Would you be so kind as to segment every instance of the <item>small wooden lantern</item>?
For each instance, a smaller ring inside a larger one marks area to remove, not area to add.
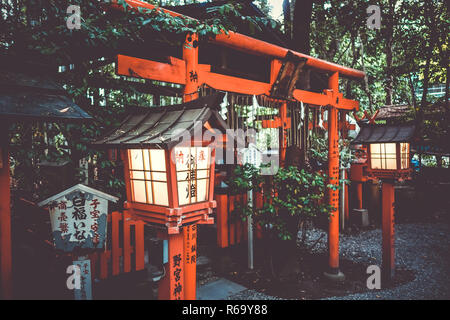
[[[410,142],[414,134],[414,125],[404,125],[400,126],[367,124],[362,126],[359,134],[352,142],[352,144],[367,146],[367,171],[370,177],[385,179],[405,179],[409,178],[411,172],[410,163]]]
[[[210,131],[209,136],[221,136],[228,127],[218,112],[224,94],[216,94],[179,105],[147,108],[135,108],[116,130],[94,144],[120,148],[124,165],[127,196],[126,208],[137,218],[153,224],[167,228],[169,234],[176,234],[182,226],[196,223],[205,224],[213,224],[213,218],[209,216],[216,204],[213,199],[215,158],[215,147],[214,142],[204,140],[204,131]]]

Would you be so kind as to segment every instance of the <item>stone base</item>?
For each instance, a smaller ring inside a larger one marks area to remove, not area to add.
[[[345,281],[345,275],[341,272],[340,271],[337,273],[332,273],[324,272],[324,277],[332,282],[341,282]]]
[[[368,210],[366,209],[353,209],[353,210],[350,214],[350,222],[358,226],[359,227],[368,227],[370,223],[369,220]]]

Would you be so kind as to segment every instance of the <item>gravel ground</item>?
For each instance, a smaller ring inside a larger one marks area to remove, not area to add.
[[[392,299],[450,299],[450,226],[446,223],[416,223],[412,224],[398,224],[395,229],[396,241],[396,268],[412,270],[415,274],[415,279],[408,283],[392,288],[329,298],[339,300]],[[352,236],[340,235],[340,251],[341,257],[358,262],[364,262],[381,266],[381,229],[375,229]],[[325,239],[314,249],[318,252],[326,252],[327,248]],[[323,231],[314,230],[312,238],[318,238]]]
[[[387,299],[391,300],[398,299],[404,300],[415,299],[450,299],[450,226],[446,223],[411,223],[396,225],[396,269],[412,270],[415,275],[415,280],[393,288],[377,290],[343,296],[326,298],[332,300],[356,300]],[[361,263],[381,265],[381,229],[373,229],[354,235],[340,234],[340,253],[342,258]],[[251,289],[248,289],[227,298],[231,300],[275,300],[280,299]],[[313,252],[320,253],[327,252],[326,236],[317,244]],[[309,239],[312,243],[326,232],[318,229],[312,229]]]
[[[251,289],[247,289],[236,294],[232,295],[227,298],[227,300],[282,300],[281,298],[268,295],[262,293]]]

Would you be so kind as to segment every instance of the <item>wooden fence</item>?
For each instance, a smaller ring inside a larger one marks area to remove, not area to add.
[[[120,212],[115,211],[108,215],[108,233],[110,235],[105,251],[100,253],[98,252],[90,254],[92,278],[105,279],[111,276],[116,276],[122,273],[128,273],[132,271],[139,271],[144,269],[145,260],[144,243],[144,221],[139,221],[131,220],[129,215],[126,211]]]
[[[232,213],[238,205],[244,205],[247,201],[247,194],[230,195],[221,193],[215,193],[215,199],[217,203],[216,215],[217,237],[217,244],[220,248],[224,248],[235,245],[247,240],[248,234],[248,226],[247,221],[243,221],[237,215]],[[261,193],[256,193],[254,197],[254,204],[256,208],[262,208],[263,204],[263,197]],[[255,233],[256,238],[261,239],[262,237],[262,230],[260,226],[256,226]]]

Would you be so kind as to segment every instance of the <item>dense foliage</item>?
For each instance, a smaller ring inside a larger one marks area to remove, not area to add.
[[[114,73],[113,59],[116,52],[133,44],[141,47],[149,37],[163,45],[182,43],[187,32],[198,32],[202,40],[222,31],[235,30],[236,20],[244,20],[255,29],[262,22],[284,33],[291,48],[298,49],[300,44],[294,42],[299,39],[307,38],[311,55],[366,71],[368,76],[361,82],[343,81],[341,90],[346,96],[360,101],[361,109],[373,111],[384,104],[407,103],[415,107],[414,120],[431,128],[427,135],[435,140],[448,141],[449,112],[448,103],[439,121],[431,122],[423,119],[424,110],[437,99],[427,92],[432,84],[446,83],[444,102],[448,102],[448,46],[449,12],[444,1],[395,0],[361,1],[307,1],[285,0],[293,13],[308,12],[306,6],[311,5],[310,30],[294,27],[301,16],[291,15],[292,20],[282,26],[272,20],[259,17],[241,17],[239,11],[240,1],[230,1],[212,8],[208,19],[200,22],[171,16],[156,10],[131,11],[123,0],[117,2],[125,9],[125,15],[111,10],[101,4],[109,1],[72,0],[68,1],[13,0],[0,2],[0,54],[33,56],[41,62],[51,62],[61,67],[59,77],[76,103],[98,120],[83,125],[50,123],[38,124],[15,123],[11,125],[13,177],[15,186],[36,198],[49,194],[37,165],[43,161],[68,161],[77,169],[79,160],[85,158],[95,167],[96,172],[89,174],[89,183],[111,193],[123,194],[120,162],[110,161],[105,154],[90,147],[89,142],[120,121],[125,105],[149,105],[155,103],[155,97],[144,90],[137,90],[136,83],[149,87],[157,82],[119,78]],[[70,30],[66,26],[68,4],[81,6],[82,25],[80,30]],[[378,4],[381,9],[381,30],[369,29],[366,24],[368,15],[366,11],[369,4]],[[313,139],[311,157],[324,158],[323,139]],[[197,1],[147,1],[161,5],[189,4]],[[267,0],[254,1],[267,15],[270,11]],[[177,102],[181,98],[160,96],[161,105]],[[76,178],[83,182],[83,173],[79,171]],[[300,32],[307,33],[308,37],[298,37]],[[417,94],[420,87],[423,94]],[[294,30],[289,30],[290,23]]]
[[[115,75],[114,54],[131,46],[144,47],[147,38],[165,47],[181,46],[187,33],[198,32],[201,41],[222,32],[235,29],[236,18],[257,28],[259,22],[266,24],[275,23],[269,19],[250,17],[242,17],[239,13],[240,4],[231,2],[213,7],[209,10],[212,17],[201,21],[172,16],[157,8],[153,10],[144,9],[132,10],[124,0],[118,0],[117,4],[123,8],[123,12],[114,10],[105,5],[108,1],[87,1],[83,0],[61,1],[20,0],[16,1],[3,1],[0,8],[2,13],[0,23],[0,54],[17,55],[36,62],[59,66],[58,79],[76,103],[93,116],[94,122],[81,124],[35,123],[13,123],[11,127],[13,186],[31,200],[48,196],[54,189],[37,164],[44,162],[68,163],[76,172],[72,182],[85,181],[86,175],[89,184],[112,194],[124,195],[121,161],[111,161],[105,152],[91,147],[90,143],[109,128],[117,125],[121,119],[126,105],[172,104],[180,101],[180,97],[155,96],[146,91],[145,86],[162,85],[155,81],[119,77]],[[81,10],[81,29],[68,29],[65,23],[69,15],[66,8],[70,5],[79,5]],[[91,170],[87,173],[78,167],[81,159],[87,159]],[[167,5],[180,3],[167,1]],[[178,85],[165,84],[170,88]],[[148,1],[157,5],[159,1]]]
[[[280,168],[274,176],[262,176],[259,169],[250,164],[245,164],[235,168],[233,173],[227,182],[232,193],[240,194],[252,190],[254,195],[258,192],[262,192],[264,199],[264,206],[258,209],[254,203],[236,203],[233,214],[245,221],[251,214],[254,224],[259,224],[269,234],[269,238],[278,238],[282,240],[296,240],[296,236],[301,226],[307,226],[314,218],[323,216],[328,217],[333,208],[325,202],[326,191],[330,188],[335,188],[335,186],[327,185],[327,175],[294,167]]]

